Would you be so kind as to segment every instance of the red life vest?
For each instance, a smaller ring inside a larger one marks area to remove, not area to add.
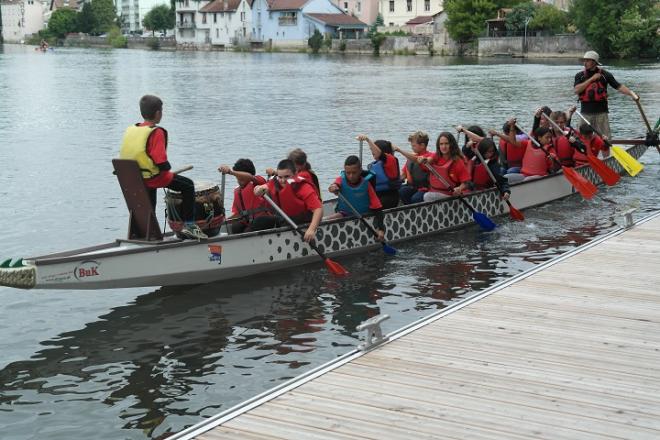
[[[472,181],[475,187],[475,189],[480,190],[488,188],[494,186],[493,182],[488,173],[485,163],[479,163],[474,166],[472,177]]]
[[[561,164],[565,166],[574,166],[573,156],[574,152],[574,148],[570,144],[566,136],[561,136],[553,138],[553,146],[557,154],[557,156]]]
[[[441,192],[447,194],[451,194],[451,189],[461,184],[456,182],[456,180],[451,177],[452,175],[451,169],[454,164],[454,160],[449,160],[440,166],[439,162],[433,162],[426,165],[430,166],[440,174],[451,186],[446,185],[443,181],[439,179],[431,172],[429,176],[429,183],[432,191],[437,192]]]
[[[265,199],[254,195],[254,182],[250,182],[242,188],[240,186],[234,189],[234,199],[239,209],[239,213],[233,213],[242,217],[240,222],[247,223],[257,217],[267,215],[269,210],[269,206]]]
[[[311,185],[314,190],[315,191],[314,186],[301,177],[295,176],[292,178],[288,179],[288,184],[283,187],[280,185],[276,178],[269,180],[268,185],[269,194],[277,204],[288,216],[293,217],[301,215],[308,211],[303,200],[296,196],[297,190],[302,185]]]
[[[544,176],[548,174],[548,164],[545,152],[540,148],[530,146],[526,151],[522,161],[521,173],[526,176]]]
[[[601,73],[601,77],[599,80],[591,82],[583,91],[583,92],[578,95],[581,102],[594,102],[607,101],[607,81],[603,75],[602,69],[597,69],[597,73]],[[585,79],[587,79],[588,72],[584,70],[585,75]]]
[[[578,134],[578,138],[582,141],[586,148],[586,155],[575,148],[573,158],[577,167],[578,166],[584,165],[589,163],[587,155],[589,155],[597,157],[600,150],[597,139],[594,135],[590,141],[588,141],[582,136]]]
[[[521,145],[520,147],[517,147],[501,139],[500,138],[499,147],[500,145],[500,150],[505,156],[508,168],[516,167],[520,167],[522,164],[522,160],[528,145],[527,141],[520,141]]]

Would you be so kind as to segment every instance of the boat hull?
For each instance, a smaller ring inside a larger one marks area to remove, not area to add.
[[[227,235],[204,241],[181,241],[174,238],[155,244],[122,240],[90,248],[26,259],[23,267],[0,269],[0,285],[22,288],[67,289],[98,289],[195,284],[242,277],[320,261],[318,255],[291,230],[281,228],[273,230],[237,235]],[[456,197],[435,202],[404,206],[385,211],[386,240],[390,242],[404,241],[461,227],[474,223],[471,213]],[[369,230],[355,218],[325,222],[317,230],[317,245],[321,251],[332,257],[373,250],[380,247]],[[539,179],[512,185],[511,202],[519,209],[540,205],[571,195],[576,192],[561,173]],[[492,189],[471,194],[465,197],[477,210],[491,217],[508,214],[508,208],[501,200],[496,190]],[[600,177],[587,165],[576,170],[596,184],[601,183]],[[636,145],[627,150],[635,158],[640,157],[648,147],[644,145]],[[621,174],[624,170],[612,157],[605,162]]]

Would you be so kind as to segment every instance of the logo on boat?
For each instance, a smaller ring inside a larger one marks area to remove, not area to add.
[[[88,260],[81,263],[74,269],[74,275],[77,280],[81,280],[83,278],[94,277],[100,275],[99,268],[100,264],[96,261],[92,260]]]
[[[222,260],[222,246],[220,245],[208,245],[209,253],[209,261],[214,262],[218,262],[216,263],[221,264]]]

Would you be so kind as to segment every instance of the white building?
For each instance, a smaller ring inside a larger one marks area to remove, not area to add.
[[[424,16],[433,16],[443,10],[443,0],[379,0],[379,13],[383,16],[383,21],[385,26],[403,26],[409,21],[417,17]]]
[[[353,16],[360,20],[360,21],[369,25],[374,25],[377,17],[379,5],[379,0],[331,0],[336,5],[345,13]]]
[[[118,17],[121,17],[122,27],[122,33],[146,33],[147,31],[143,25],[143,21],[148,12],[150,12],[155,6],[166,5],[169,9],[170,5],[169,0],[115,0]]]
[[[44,28],[44,14],[50,6],[38,0],[0,0],[0,13],[2,17],[2,35],[5,42],[12,43],[20,43],[33,34],[35,34]]]

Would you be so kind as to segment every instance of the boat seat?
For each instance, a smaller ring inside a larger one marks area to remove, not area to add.
[[[129,213],[129,217],[128,240],[162,241],[163,235],[159,225],[149,197],[148,190],[145,185],[137,162],[133,160],[117,159],[113,159],[112,163],[126,202]]]

